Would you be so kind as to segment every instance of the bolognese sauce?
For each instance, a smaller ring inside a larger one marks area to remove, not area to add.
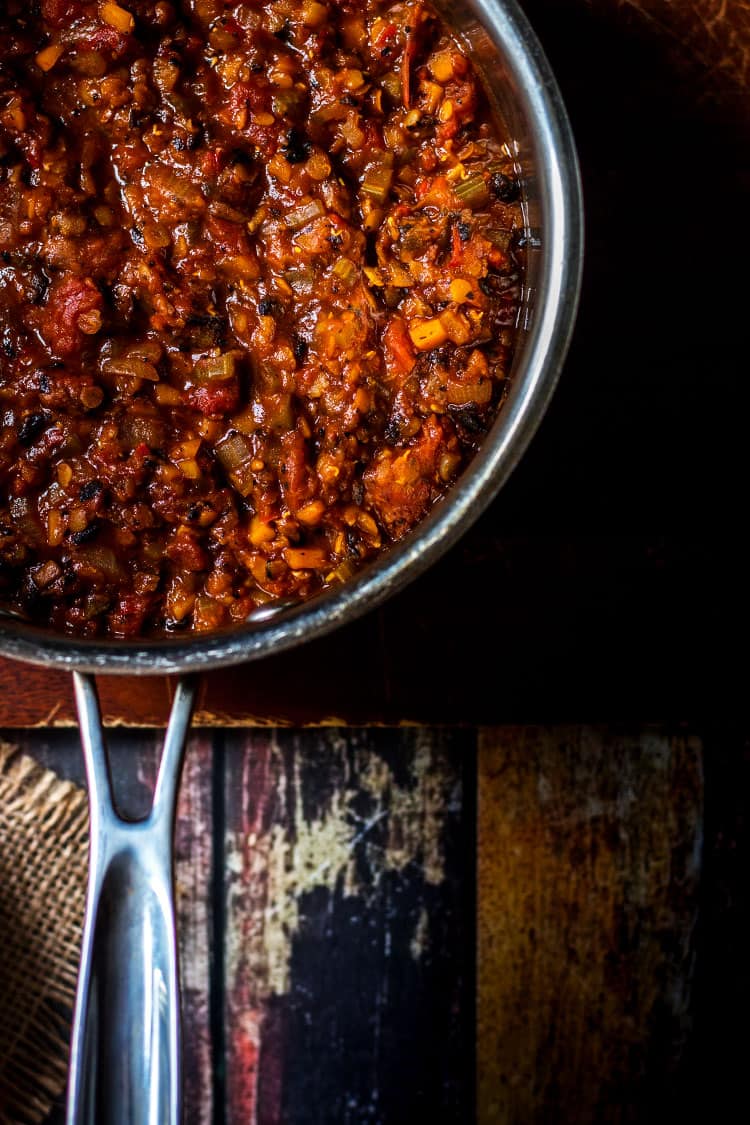
[[[257,607],[283,597],[303,598],[341,581],[416,526],[469,460],[506,394],[522,281],[520,201],[512,151],[491,115],[467,54],[427,3],[381,0],[6,0],[0,18],[0,602],[39,623],[77,635],[131,637],[181,629],[204,632],[242,621]]]

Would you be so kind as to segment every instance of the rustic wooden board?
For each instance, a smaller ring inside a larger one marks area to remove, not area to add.
[[[472,990],[473,832],[463,816],[463,775],[473,764],[473,736],[423,730],[403,732],[255,733],[226,739],[226,1120],[232,1125],[304,1125],[322,1122],[401,1122],[417,1120],[463,1123],[471,1118],[473,1018]]]
[[[478,899],[478,1119],[481,1125],[526,1125],[530,1122],[621,1123],[654,1121],[663,1105],[674,1104],[675,1082],[690,1034],[703,834],[703,785],[701,743],[696,737],[647,730],[631,733],[591,728],[537,728],[484,730],[479,744]]]
[[[176,830],[178,914],[183,991],[186,1124],[303,1125],[325,1121],[401,1122],[403,1113],[461,1125],[472,1117],[473,1093],[474,734],[423,729],[404,731],[277,731],[193,736],[188,749]],[[159,738],[153,732],[115,732],[110,735],[119,806],[128,816],[143,814],[154,778]],[[53,731],[24,736],[23,748],[64,776],[83,784],[81,755],[71,732]],[[63,1121],[61,1102],[49,1125]]]
[[[497,728],[482,732],[479,757],[479,841],[474,840],[473,736],[460,731],[259,731],[195,736],[189,750],[178,825],[181,943],[187,999],[188,1125],[211,1120],[240,1125],[332,1121],[400,1125],[406,1105],[411,1119],[579,1125],[598,1120],[643,1125],[655,1120],[732,1120],[743,1095],[747,1040],[750,828],[750,741],[746,727],[713,723],[699,730],[632,727]],[[157,740],[148,732],[113,735],[115,770],[135,778],[125,789],[129,812],[144,809]],[[81,782],[81,755],[70,731],[22,735],[22,747],[63,775]],[[472,1109],[474,850],[478,857],[478,1115]],[[357,1117],[368,1108],[369,1081],[381,1113]],[[355,1099],[348,1112],[341,1091]]]

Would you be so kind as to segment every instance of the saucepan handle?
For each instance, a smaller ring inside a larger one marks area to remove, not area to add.
[[[66,1125],[179,1125],[181,1109],[180,1006],[173,887],[173,836],[176,799],[184,749],[194,703],[194,681],[182,680],[176,690],[151,811],[143,821],[127,822],[118,815],[113,799],[99,705],[93,677],[75,673],[75,690],[89,789],[90,815],[90,859],[88,893],[73,1031]]]

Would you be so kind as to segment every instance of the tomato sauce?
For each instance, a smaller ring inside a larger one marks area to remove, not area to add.
[[[342,580],[417,525],[470,459],[506,395],[522,283],[521,210],[513,153],[487,108],[480,83],[462,46],[426,3],[382,0],[246,0],[117,0],[7,0],[0,15],[0,602],[53,629],[88,636],[134,637],[178,630],[205,632],[241,622],[257,607],[281,597],[306,598]]]

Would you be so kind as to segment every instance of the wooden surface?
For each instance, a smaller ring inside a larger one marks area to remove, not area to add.
[[[702,758],[699,740],[688,736],[573,728],[483,731],[479,751],[478,889],[480,909],[478,981],[479,1117],[482,1122],[516,1125],[545,1120],[626,1122],[646,1119],[672,1085],[689,1036],[701,865],[703,818]]]
[[[461,1125],[471,1117],[473,1101],[473,769],[475,738],[465,732],[421,731],[300,732],[194,735],[188,751],[177,825],[177,882],[184,999],[186,1125],[294,1125],[430,1120]],[[112,736],[112,759],[123,812],[143,813],[154,774],[157,738],[147,732]],[[72,733],[22,735],[21,744],[41,762],[82,783],[81,753]]]
[[[747,1044],[750,837],[746,796],[750,782],[750,740],[746,728],[718,725],[695,728],[558,725],[488,728],[481,731],[413,730],[197,732],[190,741],[177,828],[179,926],[184,994],[187,1125],[400,1125],[408,1121],[488,1125],[649,1125],[654,1121],[731,1121],[744,1093]],[[156,736],[118,732],[113,736],[114,764],[127,812],[143,812],[154,771]],[[39,761],[81,782],[81,758],[72,732],[18,734],[17,738]],[[62,1123],[59,1106],[49,1125]]]
[[[526,0],[525,8],[550,57],[567,103],[580,152],[587,214],[586,266],[581,308],[570,356],[550,410],[528,453],[490,510],[449,555],[387,606],[353,626],[291,654],[208,677],[202,722],[294,721],[487,722],[625,717],[674,719],[737,714],[744,706],[747,660],[727,642],[749,626],[743,518],[746,501],[746,316],[747,200],[750,181],[750,117],[745,86],[750,38],[747,4],[706,0]],[[65,676],[1,665],[0,726],[72,722],[70,690]],[[109,718],[143,725],[164,720],[167,692],[165,684],[121,681],[105,689]]]

